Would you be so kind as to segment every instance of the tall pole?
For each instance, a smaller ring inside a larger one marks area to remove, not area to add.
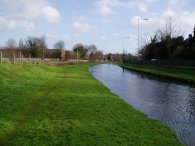
[[[171,59],[171,45],[172,41],[171,43],[172,33],[172,21],[170,17],[170,25],[169,23],[170,27],[169,25],[170,29],[169,27],[170,34],[170,38],[169,45],[168,50],[169,48],[169,62]]]
[[[138,59],[139,57],[139,30],[140,32],[139,27],[139,23],[140,19],[138,19]]]

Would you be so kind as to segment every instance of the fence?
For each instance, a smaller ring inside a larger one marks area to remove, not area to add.
[[[33,52],[33,51],[25,49],[0,49],[0,63],[2,64],[4,62],[10,62],[14,64],[17,62],[31,62],[36,63],[34,62],[51,61],[59,61],[60,57],[61,57],[61,53],[57,50],[48,50],[50,49],[44,50],[38,50]]]
[[[78,54],[72,51],[68,51],[56,49],[41,49],[37,50],[23,49],[18,49],[20,48],[15,49],[11,49],[5,48],[7,49],[0,49],[0,61],[1,65],[3,62],[10,62],[15,64],[17,62],[34,62],[32,63],[39,62],[46,62],[51,61],[53,62],[61,60],[62,61],[73,59],[80,59],[80,57],[78,57]]]
[[[162,66],[160,65],[167,66],[181,66],[186,67],[184,66],[191,67],[195,67],[195,60],[156,60],[144,61],[135,59],[133,60],[127,60],[123,61],[126,63],[137,64],[144,64],[151,65],[155,65]]]

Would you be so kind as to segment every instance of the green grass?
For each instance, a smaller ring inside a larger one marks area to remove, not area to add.
[[[195,84],[195,70],[185,69],[174,68],[168,67],[164,67],[154,66],[146,65],[132,64],[128,64],[124,63],[126,64],[118,64],[121,66],[134,71],[142,72],[147,74],[152,75],[159,77],[176,81],[192,84]]]
[[[92,76],[88,71],[90,64],[80,65],[69,65],[62,67],[50,67],[41,65],[23,64],[24,65],[18,64],[14,65],[10,64],[0,65],[0,145],[11,146],[49,146],[47,145],[56,146],[127,146],[176,146],[180,145],[174,133],[167,127],[154,120],[147,118],[147,116],[137,111],[114,94],[108,89],[95,79]]]

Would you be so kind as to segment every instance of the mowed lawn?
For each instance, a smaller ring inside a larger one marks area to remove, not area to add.
[[[18,64],[14,65],[10,64],[2,64],[0,67],[0,145],[9,146],[80,146],[165,146],[173,146],[180,145],[174,133],[168,128],[157,121],[149,119],[143,114],[135,110],[95,79],[88,71],[90,64],[68,65],[61,67],[51,67],[42,65],[24,64]]]

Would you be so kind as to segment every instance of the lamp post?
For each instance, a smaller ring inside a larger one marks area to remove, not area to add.
[[[125,39],[131,38],[128,36],[124,37],[123,38],[123,58],[122,59],[124,64],[124,54],[125,56],[124,51],[124,47]]]
[[[150,19],[139,19],[138,17],[137,21],[138,19],[138,59],[139,57],[139,40],[140,30],[139,21],[141,20],[146,21]]]

